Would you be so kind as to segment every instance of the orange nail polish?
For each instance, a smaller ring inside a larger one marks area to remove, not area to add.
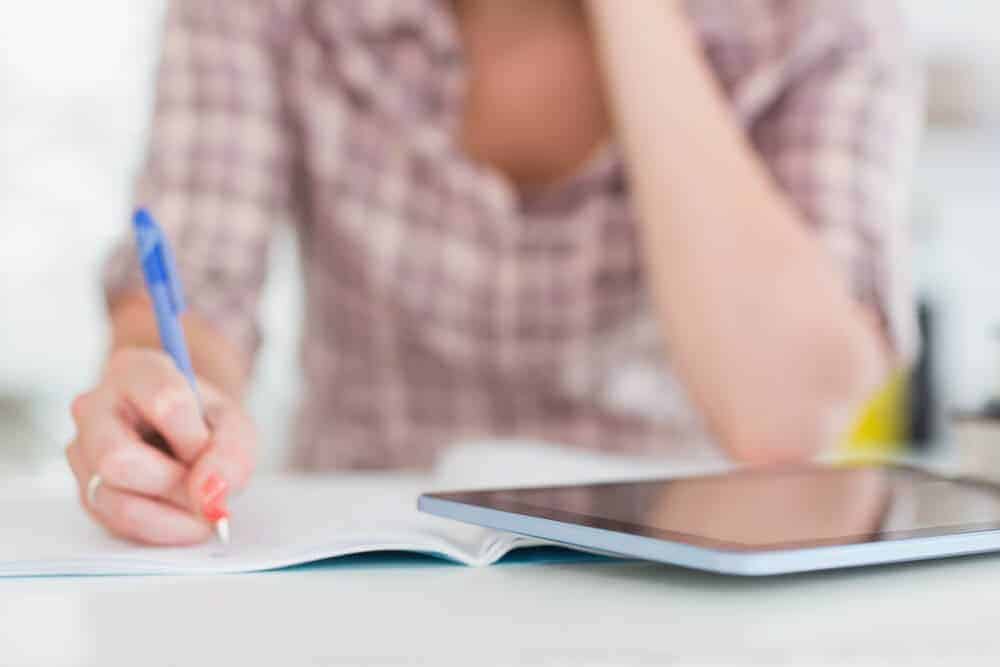
[[[228,484],[219,474],[211,474],[201,486],[201,498],[203,506],[209,506],[216,500],[225,494],[228,489]]]
[[[224,498],[220,496],[217,499],[205,506],[204,513],[205,519],[212,523],[214,523],[229,516],[229,513]]]

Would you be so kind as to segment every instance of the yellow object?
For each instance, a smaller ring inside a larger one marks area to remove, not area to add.
[[[909,373],[905,368],[896,372],[874,398],[866,406],[841,449],[843,455],[852,459],[869,457],[882,458],[903,452],[908,438],[908,423],[907,380]]]

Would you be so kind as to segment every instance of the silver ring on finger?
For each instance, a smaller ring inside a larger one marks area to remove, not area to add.
[[[102,478],[99,474],[95,474],[89,479],[86,490],[86,498],[89,506],[92,508],[96,508],[96,494],[103,482]]]

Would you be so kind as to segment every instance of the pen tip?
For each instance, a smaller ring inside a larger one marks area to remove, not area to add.
[[[230,543],[230,527],[228,518],[222,518],[217,521],[215,525],[215,530],[218,538],[221,543],[226,544]]]

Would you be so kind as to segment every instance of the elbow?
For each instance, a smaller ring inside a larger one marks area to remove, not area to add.
[[[831,446],[829,431],[813,424],[786,419],[784,420],[756,420],[738,428],[722,429],[721,436],[724,451],[731,460],[738,464],[751,467],[793,465],[807,462],[815,459]]]
[[[748,400],[741,409],[733,412],[734,419],[721,420],[717,433],[725,451],[734,461],[746,465],[788,465],[806,462],[833,451],[844,439],[861,409],[882,383],[888,372],[888,358],[876,333],[867,331],[840,332],[816,339],[798,355],[788,355],[792,363],[778,371],[769,391],[760,392]]]

